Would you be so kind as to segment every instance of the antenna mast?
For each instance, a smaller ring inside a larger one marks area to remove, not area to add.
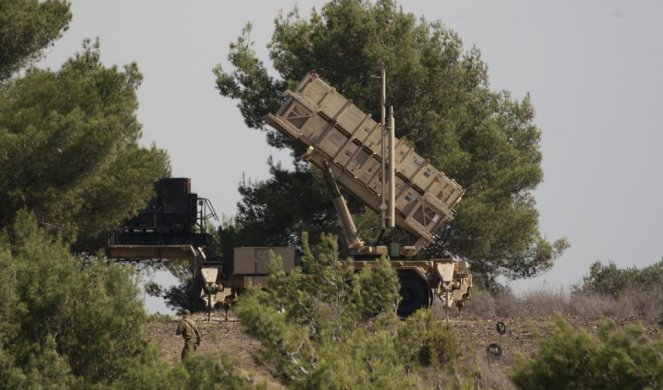
[[[393,106],[390,106],[389,140],[389,165],[388,169],[389,173],[389,194],[388,211],[389,227],[394,229],[395,225],[395,151],[395,123]]]
[[[386,198],[387,194],[386,171],[385,156],[386,158],[386,139],[387,135],[386,128],[386,72],[383,64],[381,67],[381,80],[382,84],[381,97],[381,117],[382,135],[381,140],[382,162],[381,192],[381,202],[380,206],[381,216],[381,227],[383,231],[386,227],[386,213],[387,209]]]

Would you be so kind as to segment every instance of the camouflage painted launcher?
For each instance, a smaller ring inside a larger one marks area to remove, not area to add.
[[[334,175],[339,183],[376,212],[380,211],[382,184],[381,164],[383,160],[382,149],[383,129],[381,125],[313,73],[308,73],[294,90],[285,92],[287,98],[276,114],[268,114],[264,119],[273,127],[290,138],[299,140],[309,146],[306,158],[320,169],[324,169],[324,161],[329,161]],[[432,165],[402,141],[396,139],[395,150],[396,193],[395,197],[396,225],[419,238],[415,246],[419,247],[435,241],[434,234],[437,229],[454,219],[453,207],[461,200],[463,188]]]

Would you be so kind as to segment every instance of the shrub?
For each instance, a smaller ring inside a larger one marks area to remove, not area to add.
[[[522,355],[518,357],[511,375],[512,380],[521,389],[659,389],[663,384],[663,339],[651,340],[645,334],[645,329],[641,326],[632,325],[625,330],[617,329],[611,321],[602,322],[596,337],[583,330],[576,330],[560,316],[555,319],[556,333],[541,343],[539,352],[533,359],[525,359]]]
[[[647,290],[659,287],[663,284],[663,259],[657,263],[640,269],[633,267],[619,270],[613,262],[609,262],[608,265],[604,265],[597,261],[591,265],[589,274],[583,278],[583,282],[579,290],[585,292],[592,292],[619,297],[628,289]]]
[[[398,329],[398,340],[397,344],[400,350],[400,354],[413,365],[430,366],[432,365],[438,367],[461,358],[461,349],[458,337],[451,324],[452,323],[442,323],[434,321],[431,310],[419,310],[409,317],[402,326]]]
[[[13,228],[11,240],[5,237],[2,250],[5,254],[2,273],[11,280],[11,296],[16,303],[1,320],[11,331],[2,338],[2,348],[11,355],[11,369],[0,373],[0,377],[7,372],[19,373],[14,378],[25,376],[27,381],[37,380],[32,371],[44,373],[50,370],[38,368],[41,356],[55,354],[64,360],[58,365],[74,377],[80,377],[92,383],[108,383],[123,375],[136,357],[141,355],[147,342],[143,329],[145,315],[135,273],[129,267],[117,264],[107,265],[91,258],[86,262],[70,253],[66,245],[57,237],[50,235],[40,228],[32,215],[19,212],[19,217]]]
[[[126,377],[121,381],[116,382],[113,387],[124,389],[142,389],[146,390],[171,389],[191,390],[220,389],[250,389],[255,388],[247,379],[243,378],[234,367],[233,362],[213,356],[203,356],[195,354],[172,367],[159,359],[155,359],[152,363],[141,364],[133,366]]]
[[[458,388],[473,388],[476,364],[464,358],[459,339],[451,324],[436,322],[430,310],[419,310],[405,321],[399,321],[395,315],[398,298],[398,283],[394,272],[386,257],[357,273],[350,262],[339,261],[335,236],[323,236],[320,244],[313,251],[308,245],[305,234],[303,241],[302,268],[286,274],[280,265],[279,259],[272,259],[267,289],[252,288],[242,295],[234,311],[248,332],[261,341],[264,360],[275,367],[277,375],[283,383],[292,388],[322,388],[333,389],[356,388],[368,389],[429,387]]]
[[[150,344],[144,330],[146,318],[135,271],[130,267],[117,264],[107,264],[94,258],[82,259],[71,254],[63,241],[40,228],[32,214],[20,212],[10,235],[0,233],[0,389],[29,388],[144,388],[148,389],[167,388],[181,389],[244,388],[248,384],[224,361],[198,357],[170,368],[159,356],[159,352]]]
[[[249,333],[261,341],[264,359],[276,366],[277,375],[284,383],[295,388],[407,388],[417,384],[418,378],[408,370],[398,347],[400,342],[396,337],[400,325],[395,315],[398,298],[398,284],[393,270],[385,258],[380,261],[375,266],[356,273],[351,263],[339,261],[335,236],[324,236],[314,255],[304,235],[302,267],[307,273],[298,268],[286,275],[275,258],[271,263],[268,289],[251,289],[242,296],[236,308],[236,314]]]

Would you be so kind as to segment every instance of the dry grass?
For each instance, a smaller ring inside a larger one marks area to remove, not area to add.
[[[420,373],[424,388],[431,389],[491,389],[509,390],[517,389],[508,377],[507,372],[508,366],[513,362],[502,359],[492,361],[483,354],[483,347],[478,346],[474,339],[461,339],[461,345],[464,350],[463,356],[456,360],[449,362],[447,366],[443,367],[436,365],[424,368]]]
[[[663,285],[655,288],[627,290],[617,298],[601,294],[549,288],[543,288],[520,295],[509,293],[503,293],[495,297],[484,291],[474,291],[472,299],[463,308],[463,319],[459,321],[453,314],[451,319],[460,335],[465,353],[467,367],[463,376],[474,378],[474,387],[484,389],[516,389],[515,385],[508,379],[508,373],[518,353],[531,358],[536,354],[541,340],[550,336],[555,330],[551,319],[555,313],[560,313],[574,326],[595,332],[601,319],[611,318],[620,326],[641,322],[646,326],[648,333],[657,334],[663,311]],[[432,387],[443,388],[450,384],[457,384],[454,379],[438,374],[428,376],[426,383]],[[490,359],[485,352],[486,346],[495,342],[501,345],[504,354],[498,359]],[[507,325],[507,333],[501,338],[495,330],[495,321],[504,321]],[[437,301],[433,308],[436,318],[441,321],[445,318],[442,306]]]
[[[239,372],[251,382],[258,386],[264,384],[267,389],[285,389],[272,374],[275,369],[263,363],[259,358],[260,342],[245,333],[244,329],[234,316],[230,321],[223,321],[223,314],[217,311],[212,318],[212,322],[208,323],[204,314],[194,314],[194,318],[202,335],[202,343],[195,353],[209,356],[219,354],[237,365]],[[151,339],[159,348],[164,359],[172,364],[180,360],[180,355],[183,344],[182,338],[175,335],[175,329],[179,320],[177,317],[153,316],[146,329]]]
[[[481,389],[500,389],[505,390],[516,389],[516,387],[508,377],[505,370],[502,366],[492,363],[484,357],[476,358],[477,362],[477,368],[480,373],[480,375],[476,382],[477,387]]]
[[[495,297],[483,291],[475,292],[471,301],[465,306],[464,313],[467,318],[474,319],[492,319],[496,318],[511,319],[522,319],[526,318],[539,319],[549,318],[553,313],[560,313],[566,317],[577,317],[590,319],[611,318],[615,317],[636,319],[649,323],[659,321],[663,312],[663,286],[645,290],[633,289],[627,290],[617,298],[596,293],[578,292],[571,293],[566,290],[558,289],[542,289],[528,292],[520,296],[509,293],[503,293]]]

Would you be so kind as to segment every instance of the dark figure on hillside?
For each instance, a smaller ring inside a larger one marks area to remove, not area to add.
[[[188,356],[190,356],[200,344],[201,340],[201,336],[196,324],[192,318],[189,310],[185,310],[182,319],[179,323],[176,332],[177,335],[182,335],[185,343],[181,354],[181,358],[184,359]]]

